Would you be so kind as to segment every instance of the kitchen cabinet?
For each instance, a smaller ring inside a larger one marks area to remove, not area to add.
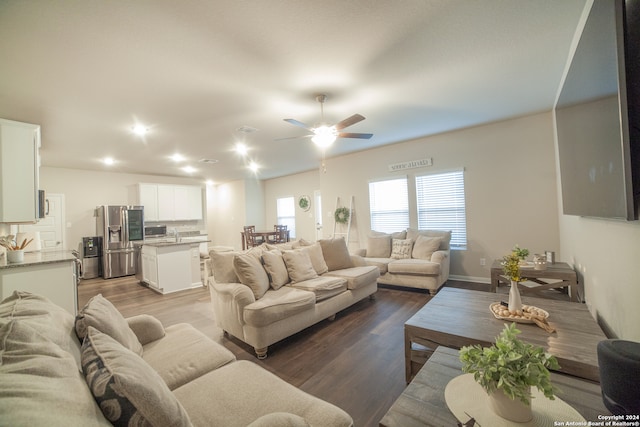
[[[165,294],[201,286],[199,244],[195,242],[174,243],[164,242],[163,243],[145,244],[141,247],[142,281],[155,291]]]
[[[41,144],[40,133],[40,126],[32,124],[0,119],[0,223],[34,223],[38,221],[39,158],[39,148]]]
[[[71,253],[59,251],[45,253],[35,252],[25,253],[24,262],[15,264],[7,263],[6,257],[0,258],[0,300],[6,298],[16,290],[34,293],[46,297],[75,316],[77,312],[77,261]]]
[[[203,220],[203,215],[202,188],[198,186],[175,185],[163,184],[139,184],[139,203],[145,207],[145,221],[170,221]]]

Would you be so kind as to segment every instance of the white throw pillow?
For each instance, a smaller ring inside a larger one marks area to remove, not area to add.
[[[389,258],[391,253],[391,235],[387,234],[380,235],[375,235],[369,236],[367,240],[366,257],[373,258]]]
[[[392,247],[391,258],[396,259],[407,259],[411,257],[413,242],[411,239],[392,239]]]
[[[439,249],[440,244],[442,240],[440,237],[430,237],[419,235],[416,240],[413,247],[412,256],[414,258],[428,260],[430,260],[433,253]]]
[[[317,273],[313,267],[311,260],[307,252],[299,250],[283,251],[283,258],[287,267],[287,270],[292,283],[300,282],[306,280],[318,277]]]
[[[267,274],[261,263],[260,258],[257,258],[254,253],[247,253],[236,255],[233,260],[233,264],[234,270],[241,283],[250,287],[256,299],[262,298],[269,288],[269,279]]]
[[[322,249],[319,242],[314,243],[314,244],[300,248],[301,251],[307,252],[310,258],[313,267],[317,274],[321,275],[328,272],[328,267],[324,259]]]

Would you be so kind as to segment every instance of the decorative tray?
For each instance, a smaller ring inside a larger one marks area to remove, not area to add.
[[[529,305],[523,305],[522,310],[516,313],[510,313],[507,306],[502,305],[500,302],[495,302],[490,305],[490,309],[494,316],[499,319],[522,323],[536,323],[536,320],[540,322],[545,322],[549,315],[548,311]]]

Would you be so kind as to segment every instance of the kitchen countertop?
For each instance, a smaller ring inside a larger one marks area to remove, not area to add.
[[[17,268],[27,266],[32,266],[40,264],[45,264],[63,262],[72,261],[77,258],[72,253],[72,251],[64,251],[60,251],[32,252],[24,252],[24,261],[19,263],[8,263],[6,255],[0,256],[0,269]]]
[[[175,240],[167,241],[157,241],[148,240],[141,242],[134,242],[134,245],[141,246],[147,246],[162,247],[184,245],[188,245],[197,246],[202,243],[210,242],[210,240],[203,240],[199,241],[195,240],[184,240],[177,242]]]

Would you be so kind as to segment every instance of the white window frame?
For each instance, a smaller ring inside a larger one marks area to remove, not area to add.
[[[380,232],[391,233],[406,230],[410,225],[409,199],[408,192],[408,180],[407,176],[402,176],[386,179],[373,180],[369,181],[369,195],[371,230]]]
[[[415,176],[416,192],[416,199],[418,219],[418,226],[420,230],[432,229],[452,231],[451,249],[464,250],[467,246],[465,193],[464,178],[464,169],[459,169],[419,175]]]
[[[294,196],[285,196],[287,197],[276,198],[276,205],[277,225],[286,225],[289,232],[290,239],[295,239],[296,235],[296,228],[295,207],[296,205]]]

